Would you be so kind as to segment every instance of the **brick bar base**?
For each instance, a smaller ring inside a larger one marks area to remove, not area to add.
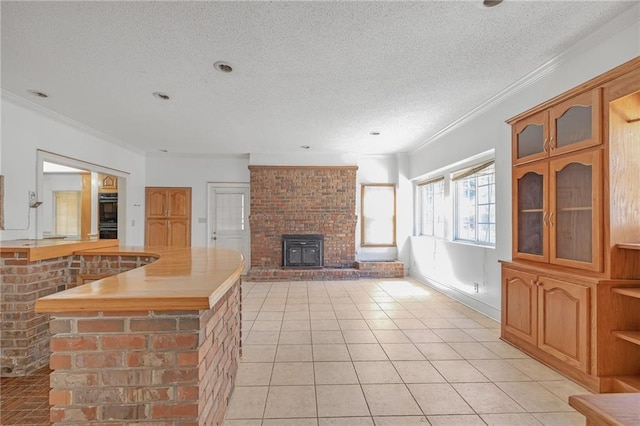
[[[51,422],[58,425],[85,423],[114,424],[149,423],[167,425],[222,425],[234,385],[240,350],[240,284],[238,280],[213,309],[204,311],[92,313],[56,314],[51,323],[51,367],[54,371],[51,375]]]
[[[28,375],[49,363],[49,315],[36,313],[34,309],[36,300],[41,297],[68,289],[76,286],[78,276],[83,274],[112,275],[145,265],[156,259],[151,257],[127,256],[72,256],[29,262],[25,253],[2,253],[0,260],[0,295],[2,318],[2,328],[0,332],[0,374],[4,377]]]

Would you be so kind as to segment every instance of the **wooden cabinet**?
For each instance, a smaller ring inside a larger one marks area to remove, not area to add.
[[[146,187],[146,222],[145,245],[153,246],[187,247],[191,245],[191,188]]]
[[[529,343],[537,346],[537,333],[538,325],[537,321],[538,311],[538,301],[536,281],[537,275],[530,273],[503,268],[502,273],[502,292],[503,296],[502,313],[502,328]]]
[[[596,271],[600,271],[602,267],[602,228],[601,223],[603,178],[602,180],[601,150],[586,150],[552,159],[514,167],[513,176],[513,258],[532,260]]]
[[[503,304],[502,309],[502,321],[503,331],[517,337],[556,358],[585,372],[589,372],[589,287],[514,269],[503,268],[502,275]]]
[[[585,372],[589,373],[589,288],[585,286],[550,278],[539,276],[536,285],[538,289],[538,347],[569,365],[573,366]]]
[[[548,109],[538,112],[520,120],[513,125],[512,131],[513,139],[512,156],[514,164],[520,164],[545,158],[601,144],[601,88],[596,88],[559,103]]]
[[[99,182],[99,188],[98,192],[112,193],[118,191],[118,178],[115,176],[103,174],[98,174]]]
[[[512,127],[512,223],[513,227],[512,262],[502,262],[502,338],[595,391],[640,391],[640,306],[623,298],[632,299],[630,287],[640,287],[640,250],[633,250],[640,239],[640,115],[640,57],[509,120]]]

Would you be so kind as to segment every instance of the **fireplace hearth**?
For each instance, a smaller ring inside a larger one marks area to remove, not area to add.
[[[324,258],[323,254],[324,244],[324,236],[320,234],[286,234],[282,235],[283,245],[283,267],[291,267],[322,268],[324,265]]]

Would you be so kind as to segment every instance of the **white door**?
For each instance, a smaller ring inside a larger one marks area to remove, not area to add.
[[[240,251],[245,259],[245,274],[248,270],[250,263],[250,237],[248,220],[249,214],[249,184],[221,184],[209,183],[209,190],[209,246],[215,248],[226,248]]]

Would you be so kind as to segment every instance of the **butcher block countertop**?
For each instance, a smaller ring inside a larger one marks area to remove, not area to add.
[[[130,256],[146,256],[159,258],[155,261],[146,265],[38,299],[35,306],[36,312],[66,312],[99,311],[106,312],[162,310],[206,310],[212,308],[215,304],[240,277],[244,267],[244,259],[240,252],[232,250],[207,248],[127,247],[114,246],[89,249],[76,250],[71,254],[82,255]]]

